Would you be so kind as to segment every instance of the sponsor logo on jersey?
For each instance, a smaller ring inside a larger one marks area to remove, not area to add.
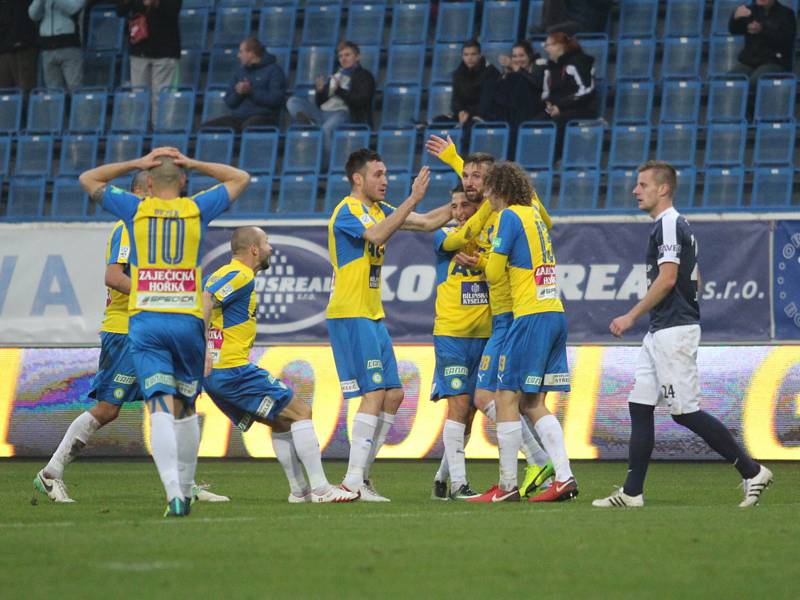
[[[451,366],[444,369],[444,377],[457,376],[459,375],[464,376],[468,376],[468,370],[466,366]]]
[[[678,243],[673,243],[671,244],[662,244],[658,246],[658,251],[660,256],[667,254],[680,254],[682,246]]]
[[[353,379],[354,380],[348,380],[340,382],[340,386],[343,393],[348,393],[359,392],[360,390],[357,380]]]
[[[193,382],[176,381],[176,391],[183,396],[188,397],[192,397],[196,395],[198,390],[198,380],[191,381]]]
[[[224,299],[234,291],[234,288],[232,284],[228,283],[219,290],[218,290],[217,294],[219,297]]]
[[[161,384],[172,387],[175,387],[175,381],[174,376],[170,374],[161,373],[157,373],[145,379],[144,384],[145,389],[148,389],[156,385]]]
[[[113,395],[115,399],[120,400],[125,396],[125,392],[124,388],[117,388],[113,391]]]
[[[142,292],[167,293],[174,294],[190,292],[196,292],[196,273],[195,269],[142,268],[138,270],[137,279],[137,291]]]
[[[136,377],[134,376],[122,374],[116,374],[113,378],[113,382],[118,383],[124,385],[131,385],[136,382]]]
[[[368,370],[375,369],[383,369],[382,360],[373,359],[367,361],[366,367]]]
[[[381,384],[383,381],[383,377],[381,373],[377,372],[374,372],[372,376],[372,381],[376,384]]]
[[[484,281],[476,281],[474,282],[462,282],[461,287],[461,305],[465,306],[480,305],[487,305],[489,302],[489,293],[488,284]]]
[[[359,221],[367,227],[371,226],[374,222],[372,218],[368,215],[367,214],[363,214],[359,217]]]
[[[118,261],[121,260],[126,260],[129,258],[130,254],[130,247],[128,246],[121,246],[118,253]]]
[[[569,372],[565,373],[557,373],[545,374],[544,379],[544,385],[549,386],[569,385],[570,381]]]
[[[451,380],[450,384],[452,389],[457,390],[461,389],[463,387],[463,383],[461,379],[457,378],[455,378]]]
[[[268,396],[265,396],[258,407],[255,412],[257,416],[265,419],[269,417],[269,413],[275,404],[275,400]]]
[[[538,376],[528,375],[525,381],[525,385],[536,386],[540,386],[542,383],[542,378]]]
[[[498,249],[501,246],[502,242],[502,238],[498,236],[496,236],[492,241],[492,249],[494,250]]]
[[[381,265],[370,265],[369,278],[369,288],[376,289],[380,288],[381,282]]]

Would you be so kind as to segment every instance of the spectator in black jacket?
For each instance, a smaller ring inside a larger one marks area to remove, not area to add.
[[[748,75],[752,86],[764,73],[788,71],[792,69],[796,28],[796,17],[793,11],[775,0],[757,0],[749,5],[741,5],[734,10],[729,22],[729,28],[731,35],[745,35],[745,44],[738,58],[738,63],[731,72]]]
[[[341,41],[337,47],[339,69],[328,78],[320,75],[315,78],[315,99],[313,103],[305,97],[291,96],[286,105],[293,122],[303,124],[318,124],[322,126],[323,134],[323,166],[327,165],[333,133],[338,126],[348,123],[362,123],[372,126],[372,107],[375,90],[375,80],[372,74],[359,63],[360,47],[352,41]]]
[[[10,88],[19,87],[26,93],[36,86],[37,78],[36,62],[37,58],[36,37],[36,30],[34,22],[29,18],[28,11],[31,0],[0,0],[0,88]]]
[[[179,26],[179,15],[183,0],[116,0],[116,10],[117,14],[128,18],[131,85],[135,87],[146,87],[150,89],[152,98],[151,120],[153,124],[157,123],[157,109],[158,97],[161,90],[175,83],[181,48]],[[143,27],[138,25],[137,15],[143,15],[147,26]]]
[[[544,110],[544,104],[541,98],[543,89],[544,67],[536,62],[539,57],[526,39],[513,45],[510,55],[500,55],[498,61],[503,69],[501,76],[494,84],[489,112],[482,115],[485,119],[508,122],[513,131],[522,122],[532,119]]]
[[[453,89],[451,101],[451,113],[450,117],[464,127],[476,118],[483,119],[483,114],[489,111],[491,84],[497,80],[500,75],[499,71],[482,56],[480,43],[476,40],[471,40],[464,43],[462,47],[462,61],[453,74]]]
[[[269,53],[256,37],[251,37],[241,42],[238,54],[240,65],[233,74],[225,98],[225,103],[231,111],[230,115],[219,117],[203,123],[200,127],[227,127],[239,132],[249,127],[264,125],[277,125],[281,110],[284,104],[287,86],[285,75],[275,56]]]

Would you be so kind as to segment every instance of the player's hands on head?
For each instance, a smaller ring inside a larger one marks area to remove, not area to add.
[[[180,153],[176,148],[170,147],[160,147],[154,149],[149,153],[138,160],[137,168],[143,170],[147,170],[161,165],[160,157],[169,156],[175,159]]]
[[[424,165],[420,170],[412,185],[411,196],[414,199],[415,203],[419,203],[424,197],[427,191],[430,181],[430,168]]]
[[[175,158],[174,163],[178,166],[188,170],[194,169],[198,161],[189,158],[177,151],[177,156],[173,157]]]
[[[450,136],[448,135],[446,140],[436,135],[431,135],[426,142],[426,149],[431,155],[439,157],[453,142]]]
[[[469,254],[464,252],[459,252],[455,255],[454,259],[457,264],[462,267],[470,269],[475,269],[477,266],[479,261],[479,257],[477,253],[473,254]]]
[[[629,330],[634,324],[634,319],[626,314],[616,318],[610,323],[609,330],[616,337],[622,337],[625,331]]]

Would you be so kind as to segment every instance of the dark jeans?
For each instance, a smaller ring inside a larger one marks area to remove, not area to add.
[[[37,57],[38,51],[35,47],[25,49],[0,53],[0,88],[10,88],[19,87],[26,93],[36,86],[37,82]]]
[[[211,119],[201,124],[200,128],[229,128],[233,129],[238,133],[250,127],[261,126],[278,125],[278,117],[275,115],[258,115],[245,118],[237,117],[230,115]]]
[[[786,69],[781,65],[774,63],[768,63],[755,67],[749,66],[738,62],[731,70],[731,74],[742,74],[748,77],[751,89],[755,88],[760,77],[767,73],[786,72]]]

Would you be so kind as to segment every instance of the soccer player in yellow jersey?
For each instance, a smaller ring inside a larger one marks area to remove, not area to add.
[[[530,498],[531,502],[558,501],[576,497],[579,490],[570,468],[561,426],[544,404],[547,391],[569,391],[569,376],[566,351],[567,327],[556,281],[555,258],[547,228],[538,211],[531,206],[532,187],[524,169],[513,163],[497,163],[488,171],[485,182],[486,193],[494,208],[499,211],[496,235],[493,240],[493,250],[487,262],[486,277],[491,286],[505,277],[509,279],[513,308],[513,321],[506,337],[498,362],[497,431],[500,460],[500,480],[498,486],[472,501],[483,502],[520,501],[517,485],[517,457],[521,444],[520,410],[529,417],[554,465],[556,479],[549,488]]]
[[[336,206],[328,225],[328,241],[330,257],[334,272],[334,284],[327,309],[327,322],[332,349],[342,391],[345,399],[361,396],[360,406],[353,423],[348,470],[342,485],[348,490],[359,492],[362,501],[385,502],[389,500],[376,492],[368,481],[368,470],[394,421],[395,415],[404,397],[392,344],[383,320],[384,314],[381,299],[381,273],[386,243],[398,229],[435,231],[450,219],[450,202],[425,214],[417,214],[414,210],[426,193],[430,178],[429,169],[424,166],[413,183],[410,196],[395,209],[384,201],[387,187],[386,167],[378,153],[362,148],[349,156],[345,169],[352,188],[351,193]]]
[[[205,337],[201,299],[201,240],[208,223],[228,208],[231,202],[241,194],[249,183],[249,174],[226,165],[191,160],[173,148],[159,148],[139,159],[100,166],[83,173],[79,180],[91,199],[123,220],[130,236],[131,289],[129,299],[129,340],[137,381],[150,411],[152,453],[168,499],[167,516],[188,516],[200,434],[194,403],[202,380],[205,354]],[[148,195],[143,199],[108,184],[114,179],[136,169],[148,170]],[[188,199],[180,194],[186,182],[185,169],[194,169],[222,183]]]

